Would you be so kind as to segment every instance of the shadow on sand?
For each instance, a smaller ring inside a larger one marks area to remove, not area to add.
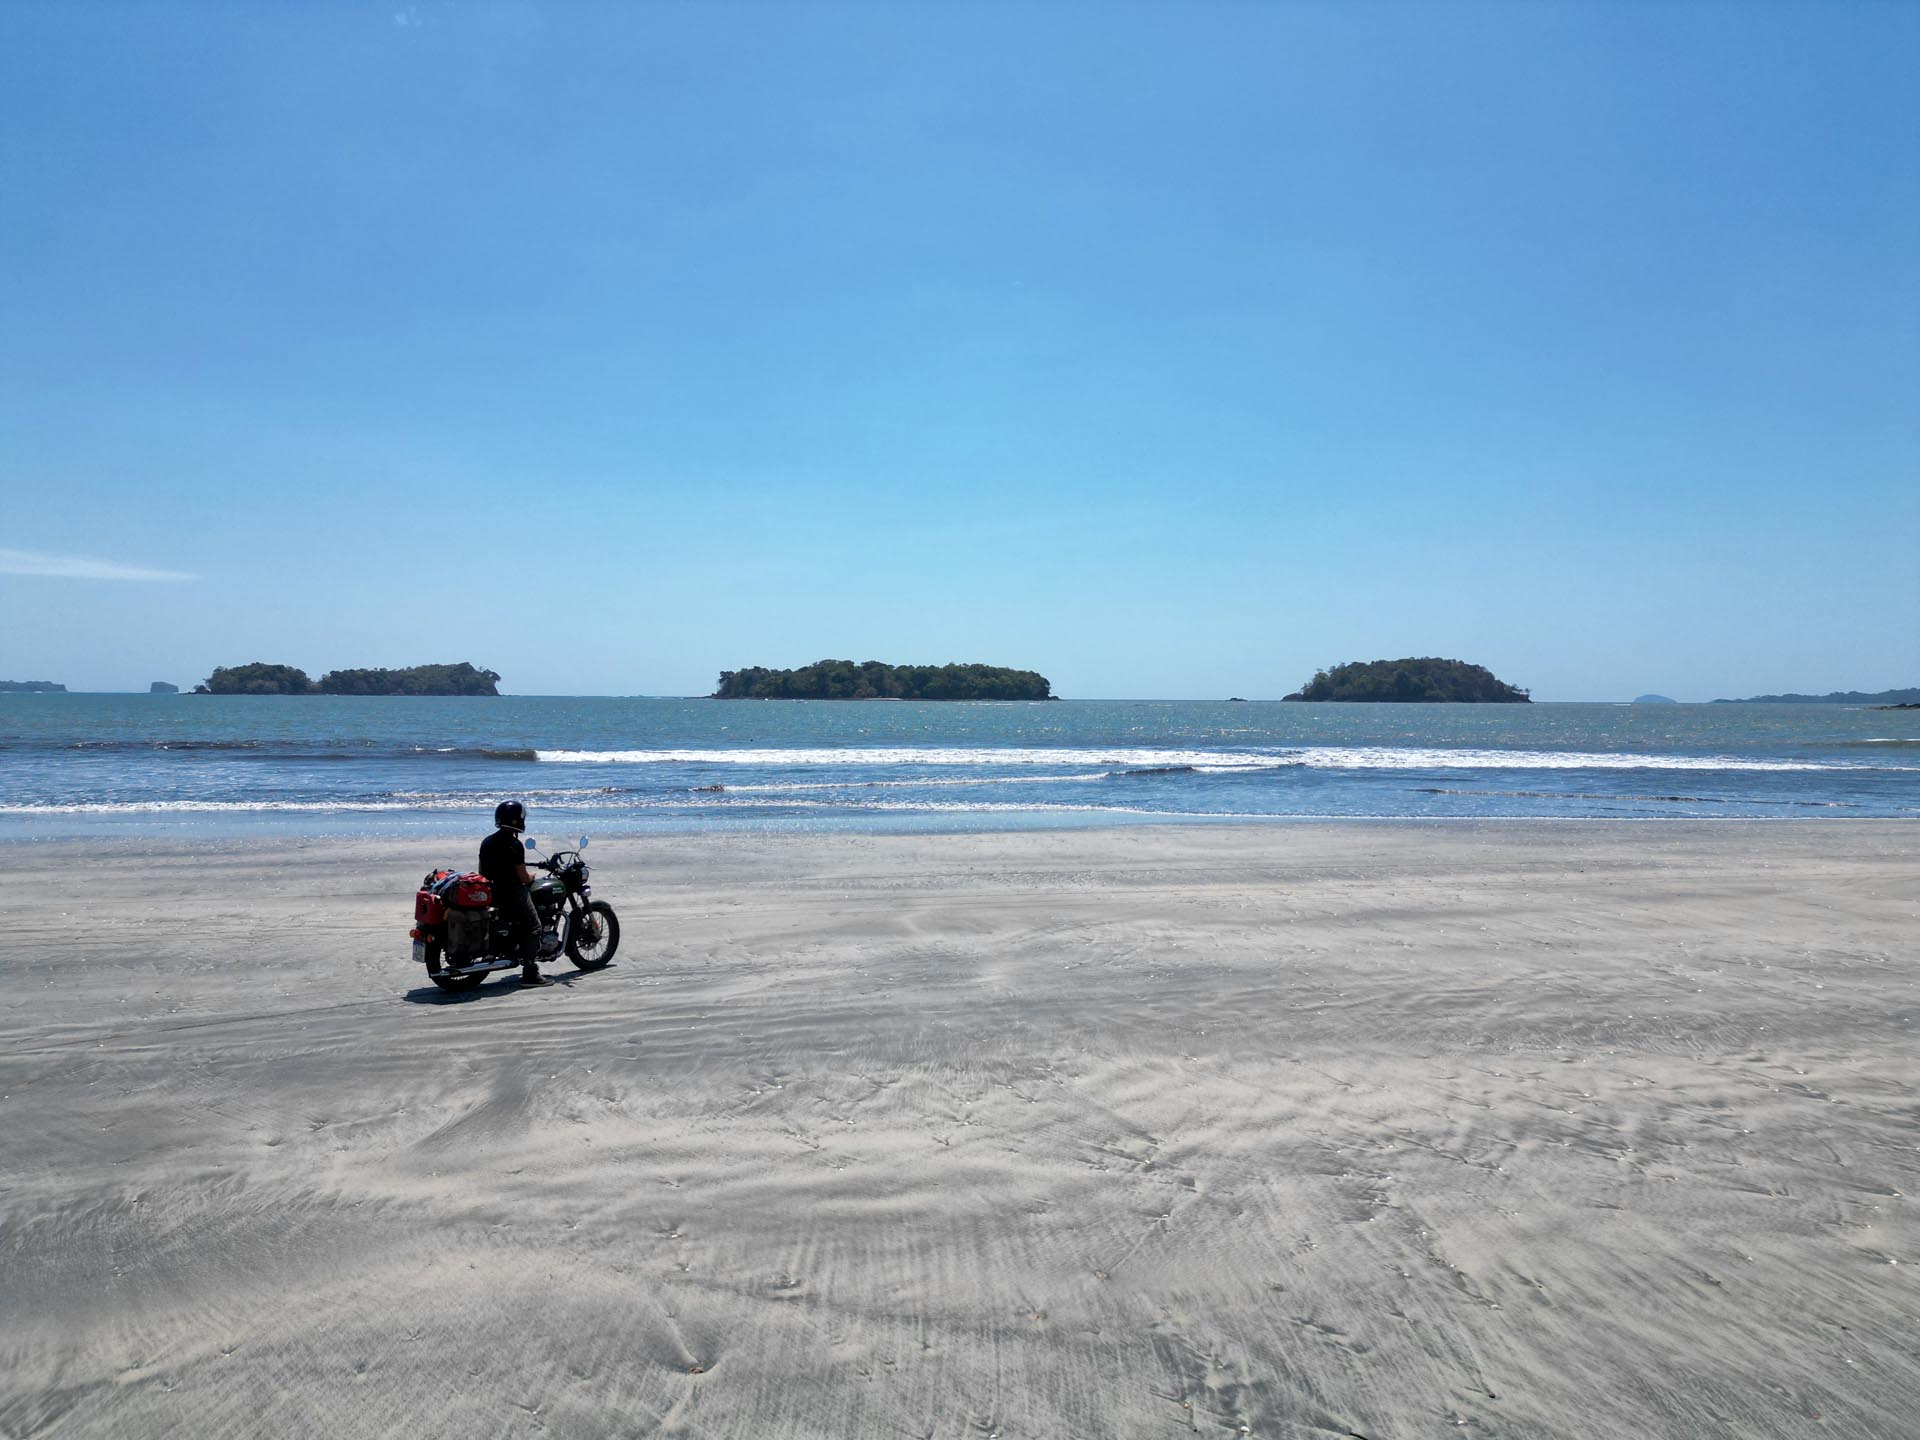
[[[512,971],[503,971],[498,974],[504,978],[492,978],[472,990],[457,992],[444,991],[430,983],[407,991],[400,997],[407,1003],[425,1005],[460,1005],[528,993]],[[536,988],[570,987],[579,981],[617,968],[617,962],[611,962],[601,970],[592,972],[575,970],[546,975],[550,985]]]

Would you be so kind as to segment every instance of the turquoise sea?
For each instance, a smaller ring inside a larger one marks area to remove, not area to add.
[[[468,833],[484,827],[496,798],[525,799],[538,833],[755,828],[994,829],[1155,821],[1474,818],[1920,817],[1920,712],[1823,705],[1353,705],[1264,702],[1068,701],[1045,703],[784,702],[545,697],[450,699],[78,695],[0,695],[0,812],[10,839],[132,833]]]
[[[135,833],[463,833],[483,824],[500,797],[525,799],[540,831],[751,828],[997,829],[1191,820],[1324,820],[1328,818],[1648,818],[1920,816],[1920,711],[1820,705],[1316,705],[1203,701],[1055,701],[1045,705],[551,697],[377,699],[113,695],[0,695],[0,811],[11,839]]]

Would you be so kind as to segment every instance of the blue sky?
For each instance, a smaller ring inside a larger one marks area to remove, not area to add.
[[[326,668],[472,658],[521,693],[701,693],[720,669],[821,659],[978,660],[1039,668],[1068,696],[1280,696],[1326,662],[1407,654],[1459,655],[1553,700],[1920,684],[1920,68],[1920,6],[1889,4],[42,4],[13,0],[0,19],[0,676],[123,690],[258,658]]]

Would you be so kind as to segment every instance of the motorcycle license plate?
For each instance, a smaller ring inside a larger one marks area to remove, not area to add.
[[[426,947],[424,942],[415,940],[412,945],[412,958],[417,963],[426,964]]]

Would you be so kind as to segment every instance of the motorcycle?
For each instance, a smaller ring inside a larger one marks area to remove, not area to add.
[[[424,965],[434,984],[444,991],[461,992],[476,988],[493,971],[519,968],[521,963],[510,923],[492,906],[490,888],[481,876],[437,870],[429,875],[416,895],[415,924],[410,932],[413,960]],[[528,887],[540,925],[538,960],[543,963],[565,954],[580,971],[596,971],[611,963],[621,937],[617,915],[606,902],[592,900],[588,867],[582,854],[589,840],[583,835],[578,850],[561,851],[548,858],[528,861],[529,868],[545,871]],[[539,849],[535,840],[523,841],[529,853]]]

